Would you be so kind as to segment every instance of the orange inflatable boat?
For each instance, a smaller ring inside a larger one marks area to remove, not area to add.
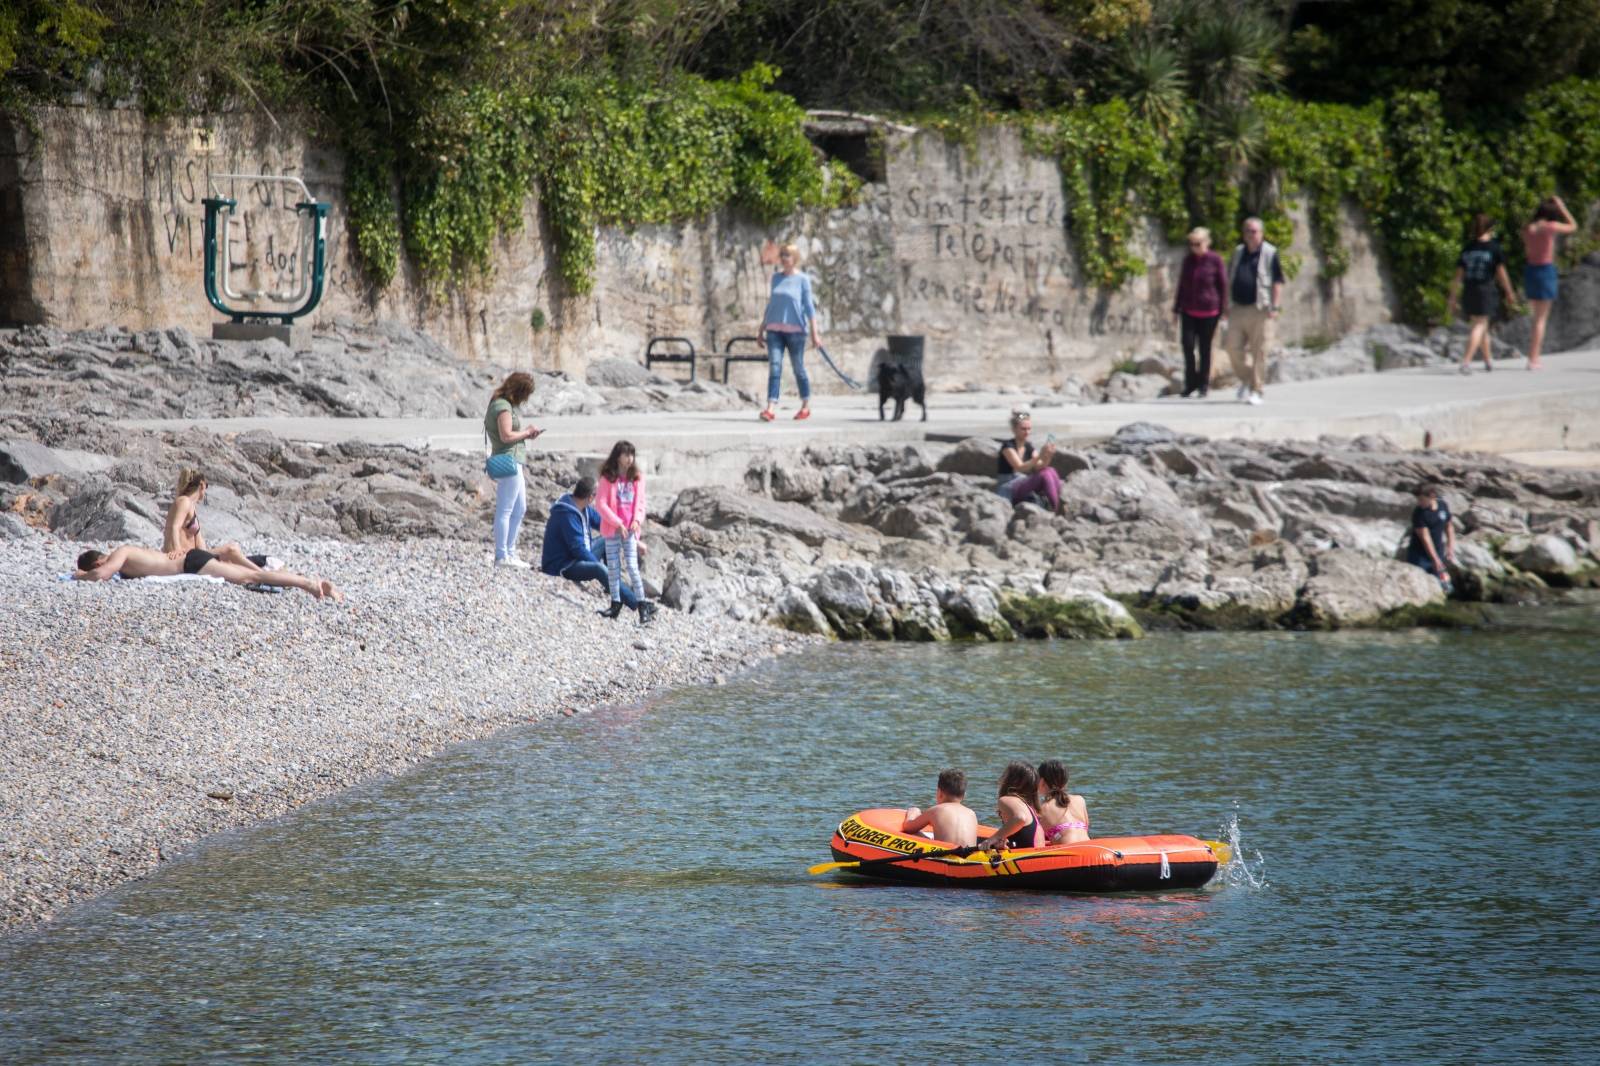
[[[835,869],[851,874],[925,884],[1004,889],[1023,889],[1089,892],[1191,888],[1206,884],[1227,858],[1225,846],[1182,835],[1104,837],[1074,844],[1000,851],[994,858],[976,850],[965,856],[953,844],[898,832],[906,814],[902,808],[861,810],[841,823],[832,838],[831,849],[838,862],[811,868],[815,873]],[[993,828],[979,827],[979,839],[992,833]]]

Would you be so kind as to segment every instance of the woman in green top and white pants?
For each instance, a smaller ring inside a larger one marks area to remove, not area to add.
[[[493,525],[495,548],[495,565],[529,570],[530,564],[516,558],[514,552],[526,508],[526,489],[523,471],[526,441],[536,437],[543,431],[533,426],[523,429],[517,408],[528,399],[534,388],[533,378],[525,372],[516,372],[509,375],[493,393],[484,419],[485,433],[490,446],[490,455],[486,461],[486,470],[496,483],[496,504]],[[500,470],[509,466],[509,470],[502,474]],[[509,456],[509,465],[502,457]]]

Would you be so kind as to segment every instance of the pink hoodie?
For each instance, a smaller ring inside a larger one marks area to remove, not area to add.
[[[613,481],[603,477],[598,480],[595,501],[595,506],[601,516],[601,535],[609,537],[624,533],[633,520],[637,519],[642,526],[646,516],[646,498],[644,478],[642,474],[634,481]]]

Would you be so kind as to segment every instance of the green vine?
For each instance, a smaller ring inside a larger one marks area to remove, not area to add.
[[[1147,265],[1130,250],[1142,216],[1154,218],[1175,242],[1191,224],[1207,225],[1223,250],[1247,213],[1261,216],[1269,239],[1283,250],[1285,271],[1292,277],[1305,258],[1288,211],[1304,199],[1309,223],[1309,251],[1318,256],[1322,279],[1341,277],[1350,268],[1350,254],[1340,236],[1343,205],[1358,206],[1379,232],[1406,320],[1439,322],[1468,217],[1486,210],[1500,222],[1500,237],[1514,265],[1521,257],[1517,235],[1540,199],[1558,189],[1577,206],[1600,200],[1600,83],[1572,78],[1529,96],[1519,120],[1491,129],[1452,127],[1435,95],[1409,92],[1367,107],[1305,102],[1268,94],[1254,99],[1264,134],[1247,163],[1226,164],[1191,108],[1162,130],[1137,116],[1120,100],[1065,108],[1030,126],[1027,143],[1059,161],[1067,207],[1067,227],[1088,282],[1111,290],[1144,273]],[[1600,246],[1600,234],[1592,229],[1565,242],[1568,261]]]
[[[534,94],[481,88],[447,103],[449,122],[423,123],[415,154],[422,162],[402,179],[406,245],[426,277],[455,281],[490,270],[494,239],[521,226],[525,198],[536,188],[557,253],[560,272],[570,292],[581,294],[592,288],[597,226],[667,223],[703,216],[725,206],[737,207],[763,222],[775,222],[799,208],[836,206],[851,200],[860,184],[846,169],[822,165],[803,130],[804,112],[791,98],[770,90],[775,70],[759,66],[733,81],[716,82],[685,75],[662,87],[638,87],[613,80],[567,79]],[[359,202],[352,197],[351,220],[359,249],[389,250],[393,212],[364,186]],[[380,268],[373,280],[387,280]]]
[[[1058,158],[1067,202],[1067,226],[1079,252],[1083,274],[1092,284],[1112,290],[1146,271],[1148,265],[1130,251],[1130,243],[1139,222],[1148,214],[1161,221],[1170,240],[1180,239],[1189,221],[1183,198],[1182,165],[1174,159],[1167,140],[1152,123],[1133,114],[1125,101],[1115,99],[1098,105],[1073,107],[1056,113],[1044,126],[1030,130],[1028,141]]]

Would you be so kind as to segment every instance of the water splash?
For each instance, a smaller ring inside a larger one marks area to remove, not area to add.
[[[1232,853],[1231,861],[1219,868],[1212,884],[1219,887],[1234,887],[1250,889],[1262,889],[1268,886],[1265,867],[1265,859],[1259,850],[1248,852],[1242,843],[1237,804],[1227,820],[1218,830],[1218,839],[1228,844]]]

